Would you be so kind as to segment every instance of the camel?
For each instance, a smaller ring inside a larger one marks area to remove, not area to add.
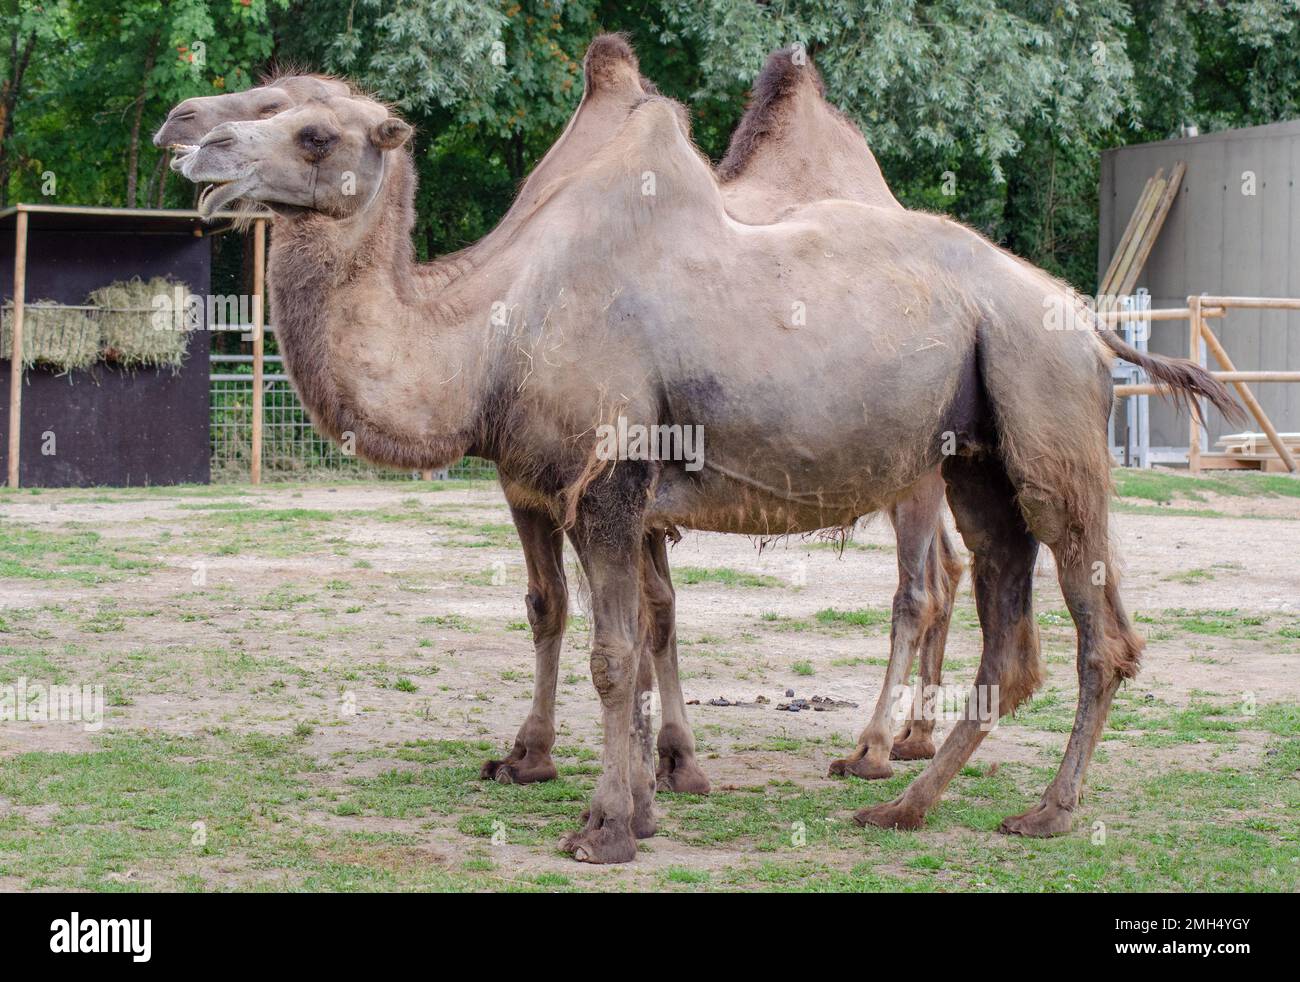
[[[564,533],[555,517],[533,502],[527,489],[515,485],[501,469],[498,473],[523,549],[529,582],[525,603],[534,641],[536,667],[533,705],[505,759],[485,761],[480,777],[506,783],[529,783],[554,779],[558,774],[550,753],[555,737],[555,702],[560,651],[568,614],[568,591],[562,557]],[[422,276],[455,276],[478,252],[507,235],[535,203],[538,191],[585,160],[615,132],[630,107],[629,92],[638,98],[658,90],[640,74],[627,42],[619,35],[602,35],[593,40],[584,63],[584,99],[561,136],[526,179],[510,209],[485,240],[420,269]],[[666,639],[655,647],[664,721],[659,731],[660,790],[707,795],[711,786],[697,762],[677,673],[673,597],[667,566],[667,542],[658,532],[646,536],[647,568],[661,570],[663,576],[647,580],[646,609],[655,611],[656,637]],[[177,105],[154,136],[154,144],[174,152],[172,168],[181,171],[186,157],[205,134],[222,123],[259,120],[320,97],[355,94],[345,81],[314,75],[296,75],[292,69],[267,78],[260,87],[240,93],[190,99]]]
[[[754,96],[717,171],[728,213],[746,223],[769,223],[790,207],[824,198],[843,197],[888,207],[898,207],[861,132],[825,101],[817,69],[787,48],[771,55],[754,87]],[[919,643],[924,692],[939,684],[943,650],[961,568],[940,519],[944,486],[937,472],[888,511],[897,535],[900,579],[894,602],[890,668],[873,716],[852,757],[831,763],[831,773],[881,779],[892,773],[888,760],[933,757],[933,714],[917,702],[901,733],[891,744],[888,725],[894,692],[907,677]],[[554,779],[557,773],[549,752],[554,740],[554,692],[567,609],[567,591],[562,562],[562,532],[553,516],[530,507],[503,474],[502,482],[523,547],[529,582],[526,604],[534,636],[536,664],[534,704],[506,759],[486,761],[480,776],[510,784]],[[530,206],[536,190],[581,161],[611,136],[635,101],[658,90],[640,74],[633,50],[621,34],[594,38],[584,59],[584,98],[561,137],[530,176],[495,232],[507,231]],[[648,638],[663,698],[664,722],[658,733],[658,790],[706,794],[710,783],[697,763],[676,667],[675,600],[668,568],[667,536],[651,531],[646,537]],[[343,81],[321,77],[279,74],[249,92],[187,100],[173,110],[153,141],[177,151],[176,168],[201,136],[221,122],[264,118],[313,98],[352,92]]]
[[[1086,768],[1118,684],[1136,673],[1142,648],[1120,598],[1108,527],[1110,366],[1116,348],[1065,286],[947,218],[836,200],[796,208],[771,225],[746,225],[728,216],[716,179],[685,134],[678,105],[649,95],[635,105],[614,137],[578,168],[543,188],[519,224],[455,269],[424,276],[411,255],[414,179],[404,146],[411,128],[378,103],[344,96],[317,100],[262,120],[222,124],[207,134],[182,164],[206,214],[241,196],[275,213],[269,269],[273,314],[291,376],[318,426],[335,440],[350,432],[363,457],[396,468],[442,467],[470,453],[493,460],[570,531],[591,589],[594,635],[589,664],[602,707],[603,763],[585,825],[561,844],[577,861],[630,862],[639,836],[653,830],[654,769],[642,748],[649,663],[641,656],[645,535],[681,527],[766,537],[841,526],[891,505],[939,466],[971,563],[984,643],[976,686],[997,693],[997,714],[1009,713],[1036,688],[1041,673],[1031,576],[1039,543],[1050,546],[1078,634],[1079,706],[1060,771],[1035,808],[1003,821],[1004,832],[1047,836],[1068,830]],[[986,733],[973,702],[925,770],[898,799],[858,812],[858,822],[914,829]],[[691,473],[678,461],[600,458],[595,432],[618,415],[641,424],[699,424],[708,434],[704,469]],[[1147,358],[1153,378],[1190,401],[1205,397],[1229,414],[1237,410],[1223,386],[1191,362]],[[1072,329],[1048,330],[1043,310],[1064,310]],[[795,302],[808,313],[796,326],[789,315]]]

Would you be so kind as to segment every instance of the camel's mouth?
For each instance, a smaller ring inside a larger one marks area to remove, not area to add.
[[[174,143],[169,144],[167,148],[171,154],[170,167],[174,172],[182,173],[182,166],[187,157],[199,148],[194,144],[188,144]]]
[[[211,216],[238,198],[249,189],[250,182],[246,179],[234,179],[222,181],[214,181],[206,186],[200,194],[197,205],[198,212],[206,218]]]

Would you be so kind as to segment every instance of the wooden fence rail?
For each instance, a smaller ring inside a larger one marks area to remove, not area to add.
[[[1221,369],[1212,373],[1215,377],[1234,386],[1242,402],[1258,424],[1284,466],[1292,473],[1297,472],[1297,463],[1291,450],[1284,441],[1254,394],[1249,383],[1300,383],[1300,371],[1262,369],[1251,371],[1238,370],[1222,343],[1205,322],[1211,319],[1224,317],[1229,309],[1300,311],[1300,298],[1238,297],[1199,295],[1188,297],[1186,307],[1147,311],[1101,313],[1098,318],[1113,323],[1132,320],[1187,320],[1189,325],[1189,349],[1191,360],[1204,362],[1201,356],[1202,343],[1218,363]],[[1214,465],[1205,461],[1200,448],[1200,423],[1193,414],[1189,424],[1188,467],[1193,472],[1218,465],[1216,456]],[[1115,386],[1116,397],[1160,394],[1161,388],[1152,384],[1128,384]]]

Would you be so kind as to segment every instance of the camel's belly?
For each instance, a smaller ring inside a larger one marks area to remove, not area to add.
[[[713,465],[693,474],[674,464],[664,466],[646,519],[650,525],[673,525],[700,530],[766,536],[797,534],[850,525],[859,518],[889,507],[926,473],[939,465],[936,457],[914,457],[904,465],[874,472],[859,470],[836,475],[827,467],[816,475],[808,474],[803,482],[768,483],[790,477],[770,469],[758,476]]]

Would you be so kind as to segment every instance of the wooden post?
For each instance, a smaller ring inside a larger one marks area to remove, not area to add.
[[[1297,468],[1296,461],[1246,382],[1234,379],[1231,384],[1235,386],[1242,400],[1254,416],[1280,458],[1290,472],[1294,473]],[[1226,373],[1236,373],[1235,366],[1222,344],[1210,330],[1206,329],[1203,333],[1204,340]]]
[[[257,485],[261,483],[262,461],[264,401],[263,384],[264,354],[264,304],[266,219],[257,219],[254,223],[254,260],[252,305],[253,329],[252,431],[250,473],[251,484]]]
[[[8,486],[16,489],[19,485],[20,446],[21,438],[21,404],[23,377],[23,331],[27,253],[28,214],[20,205],[16,215],[14,274],[14,312],[12,330],[8,449]]]
[[[1201,298],[1197,296],[1189,296],[1187,302],[1189,313],[1189,359],[1195,362],[1199,360],[1200,343],[1202,330],[1201,315]],[[1200,425],[1195,412],[1190,412],[1188,464],[1189,472],[1200,473]]]

